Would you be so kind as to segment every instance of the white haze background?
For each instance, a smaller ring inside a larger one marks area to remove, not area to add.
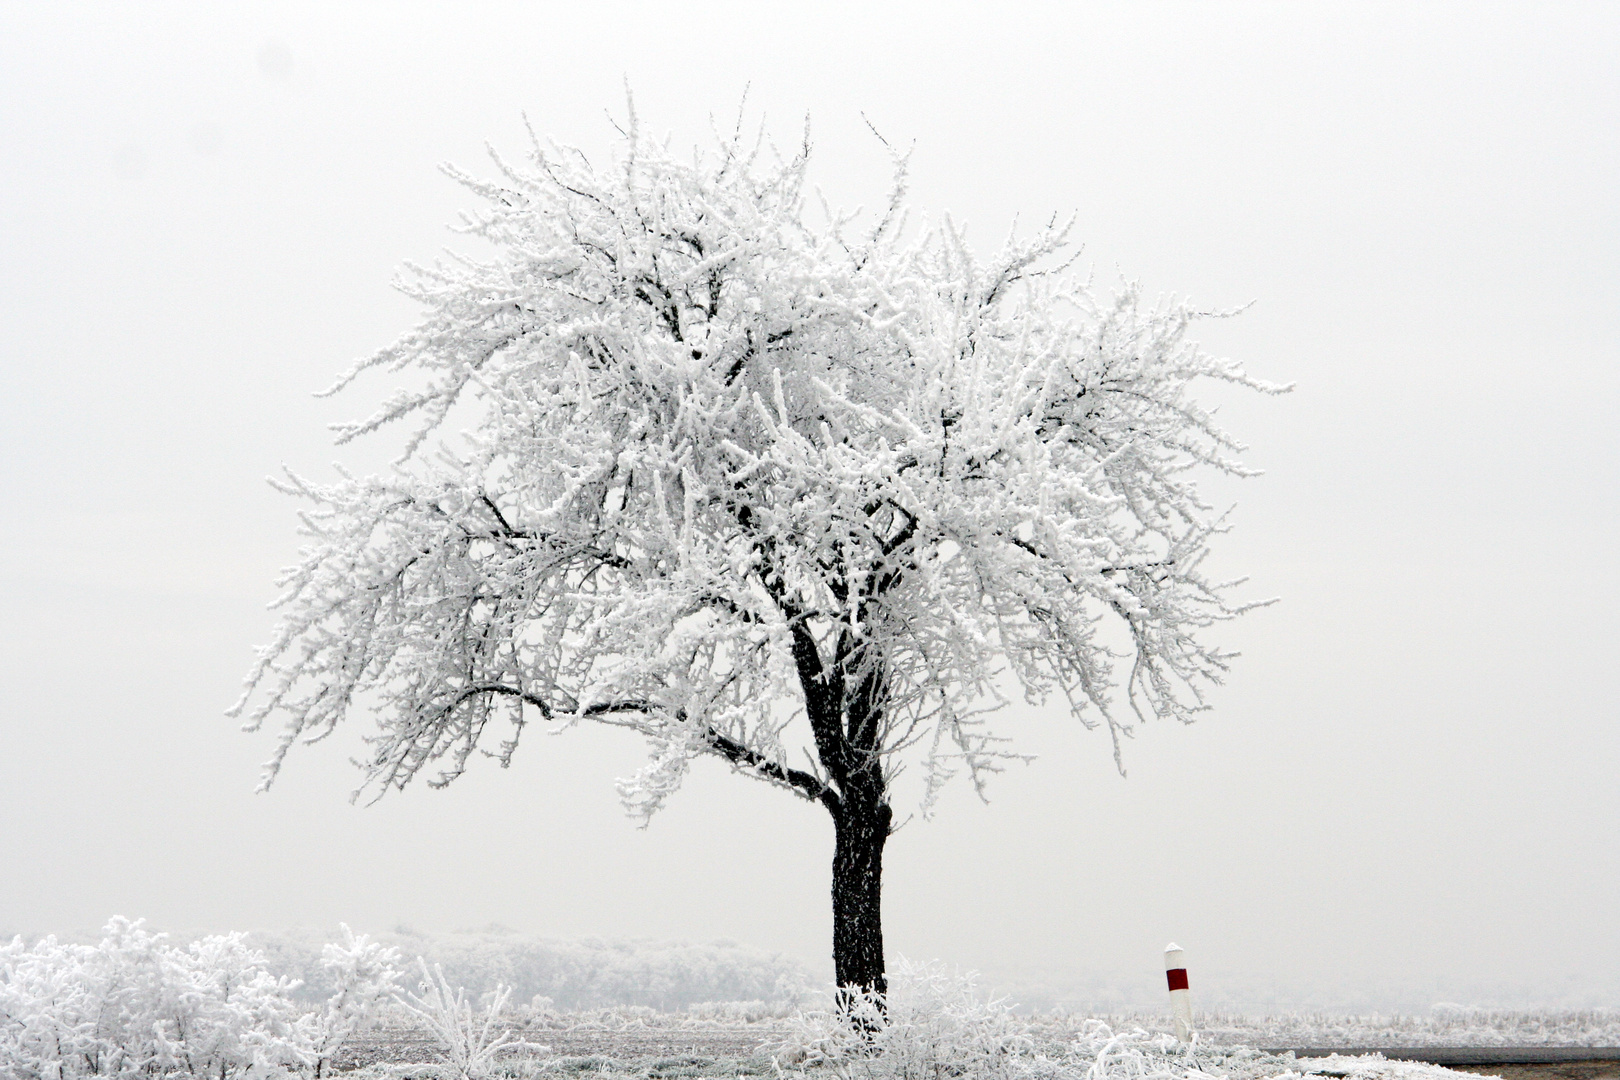
[[[623,816],[612,781],[641,765],[645,748],[628,732],[578,730],[551,740],[532,728],[510,772],[477,767],[446,792],[416,788],[364,810],[347,805],[358,727],[293,757],[271,795],[251,794],[273,736],[243,737],[221,715],[270,625],[271,578],[295,555],[294,506],[260,481],[282,463],[320,476],[332,459],[375,468],[394,443],[333,450],[325,423],[361,416],[393,384],[376,378],[332,402],[308,395],[417,317],[386,284],[403,259],[431,260],[469,196],[433,168],[444,159],[481,172],[483,140],[520,153],[524,109],[541,132],[603,151],[628,77],[647,123],[690,146],[711,110],[728,121],[743,92],[784,144],[811,112],[817,148],[811,174],[835,204],[877,203],[889,164],[860,113],[896,142],[915,141],[913,201],[954,215],[989,250],[1012,223],[1077,210],[1087,263],[1217,307],[1259,301],[1238,320],[1200,328],[1206,345],[1298,390],[1282,399],[1232,395],[1223,414],[1266,477],[1210,490],[1239,504],[1219,562],[1282,601],[1219,635],[1246,655],[1196,726],[1149,725],[1126,750],[1129,780],[1114,774],[1107,741],[1052,710],[1005,725],[1039,761],[1000,778],[987,808],[953,788],[934,823],[906,825],[886,852],[888,952],[982,968],[994,984],[1084,1002],[1158,1002],[1164,942],[1186,945],[1202,1000],[1259,1008],[1616,1004],[1620,999],[1620,698],[1613,677],[1620,581],[1620,302],[1620,12],[1611,6],[539,5],[0,5],[0,932],[86,931],[117,912],[179,929],[408,924],[434,932],[498,923],[550,938],[733,939],[828,966],[830,828],[823,812],[705,762],[646,832]]]

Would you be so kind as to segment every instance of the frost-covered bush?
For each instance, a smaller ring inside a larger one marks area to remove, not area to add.
[[[491,1075],[499,1056],[525,1050],[549,1054],[549,1047],[520,1040],[500,1025],[510,997],[510,987],[501,987],[485,996],[477,1012],[463,988],[452,989],[442,970],[436,967],[430,972],[427,963],[418,957],[419,980],[417,993],[405,992],[395,997],[399,1004],[426,1027],[440,1043],[455,1080],[480,1080]]]
[[[181,947],[121,916],[110,921],[97,945],[65,945],[49,936],[27,949],[19,937],[0,949],[0,1075],[10,1080],[75,1080],[80,1077],[158,1077],[200,1074],[218,1079],[320,1074],[342,1043],[364,1024],[380,1002],[393,993],[395,952],[344,931],[345,942],[329,946],[323,960],[339,990],[321,1011],[311,1012],[293,999],[294,981],[269,972],[263,954],[249,947],[240,933],[210,936]]]
[[[356,938],[347,925],[342,925],[343,944],[329,943],[322,950],[321,967],[334,991],[320,1010],[316,1044],[317,1077],[347,1040],[369,1024],[382,1006],[398,998],[398,950],[369,940],[364,934]]]
[[[1036,1049],[1029,1024],[1014,1014],[1007,1000],[980,998],[973,973],[951,973],[939,962],[917,965],[902,961],[886,999],[870,993],[847,996],[833,1010],[799,1014],[789,1022],[786,1036],[772,1048],[778,1059],[831,1068],[841,1077],[869,1075],[908,1080],[937,1080],[941,1077],[1003,1078],[1018,1075],[1015,1066]]]
[[[1385,1060],[1377,1055],[1296,1060],[1293,1055],[1243,1046],[1204,1046],[1196,1036],[1190,1045],[1135,1024],[1116,1026],[1099,1019],[1059,1018],[1025,1021],[1014,1014],[1008,1001],[982,998],[975,990],[973,975],[951,974],[938,964],[901,966],[883,1009],[872,995],[864,995],[843,1009],[800,1014],[786,1024],[782,1039],[771,1047],[780,1073],[787,1066],[829,1070],[842,1080],[1240,1080],[1315,1080],[1321,1074],[1353,1080],[1456,1080],[1458,1074],[1431,1064]]]

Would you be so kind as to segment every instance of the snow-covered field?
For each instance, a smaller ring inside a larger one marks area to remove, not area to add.
[[[1392,1015],[1348,1016],[1296,1013],[1260,1017],[1212,1013],[1195,1016],[1201,1046],[1282,1049],[1311,1048],[1476,1047],[1620,1047],[1620,1009],[1581,1010],[1525,1010],[1439,1009],[1429,1016]],[[679,1039],[683,1036],[720,1043],[768,1042],[790,1028],[794,1010],[759,1001],[704,1004],[685,1011],[665,1013],[636,1008],[591,1010],[559,1013],[519,1009],[513,1012],[515,1028],[553,1039]],[[1094,1016],[1039,1015],[1025,1019],[1033,1038],[1044,1045],[1071,1042],[1098,1023],[1120,1033],[1141,1029],[1151,1036],[1171,1034],[1173,1028],[1168,1011],[1161,1014],[1133,1013]]]
[[[899,965],[881,1014],[872,1000],[849,1014],[783,1000],[697,1004],[664,1013],[641,1005],[563,1012],[542,995],[516,1005],[509,985],[481,996],[467,993],[421,960],[407,968],[396,948],[349,934],[323,947],[319,965],[330,996],[315,1005],[296,998],[297,981],[269,970],[267,957],[239,934],[207,937],[182,945],[115,918],[96,945],[15,941],[0,947],[0,1079],[73,1080],[94,1076],[211,1077],[221,1080],[308,1079],[345,1071],[358,1080],[414,1077],[447,1080],[592,1076],[608,1080],[656,1080],[757,1075],[833,1080],[1299,1080],[1312,1075],[1361,1080],[1444,1080],[1447,1070],[1370,1055],[1295,1059],[1287,1047],[1620,1046],[1620,1011],[1502,1012],[1441,1008],[1424,1017],[1337,1017],[1303,1014],[1263,1019],[1212,1014],[1197,1019],[1198,1037],[1189,1045],[1174,1040],[1166,1016],[1023,1016],[941,964]],[[1567,1078],[1580,1080],[1620,1075],[1617,1069]]]
[[[578,1016],[512,1017],[517,1036],[548,1049],[498,1056],[492,1075],[535,1080],[588,1073],[603,1080],[661,1080],[762,1075],[782,1080],[937,1080],[950,1077],[1002,1080],[1305,1080],[1318,1076],[1356,1080],[1454,1080],[1461,1071],[1371,1054],[1296,1059],[1292,1053],[1256,1044],[1280,1045],[1278,1032],[1308,1035],[1299,1045],[1327,1046],[1352,1036],[1363,1045],[1441,1045],[1419,1042],[1412,1018],[1370,1018],[1315,1027],[1308,1017],[1292,1017],[1273,1029],[1254,1022],[1245,1041],[1239,1028],[1227,1027],[1215,1039],[1202,1032],[1192,1047],[1128,1019],[1039,1018],[1026,1021],[985,1010],[902,1011],[875,1056],[849,1051],[823,1013],[739,1023],[672,1014],[633,1016],[606,1011]],[[456,1080],[430,1038],[395,1020],[360,1041],[356,1056],[341,1063],[355,1080],[380,1080],[385,1077]],[[1546,1014],[1540,1023],[1521,1013],[1518,1020],[1462,1030],[1575,1031],[1584,1045],[1613,1044],[1614,1016],[1587,1018]],[[1491,1076],[1499,1071],[1480,1066],[1466,1071]]]
[[[756,1003],[716,1004],[680,1013],[657,1013],[643,1008],[564,1013],[517,1009],[507,1017],[515,1036],[548,1051],[511,1054],[502,1060],[500,1072],[513,1077],[571,1076],[582,1071],[621,1080],[754,1075],[832,1077],[842,1080],[930,1080],[958,1076],[1011,1080],[1264,1080],[1323,1076],[1365,1080],[1444,1080],[1458,1071],[1374,1054],[1295,1059],[1289,1048],[1467,1046],[1620,1046],[1620,1012],[1438,1010],[1433,1016],[1337,1017],[1299,1014],[1266,1018],[1201,1016],[1198,1040],[1191,1048],[1174,1042],[1168,1016],[1134,1014],[1106,1017],[1050,1015],[1024,1018],[974,996],[970,987],[926,969],[902,974],[894,1021],[875,1058],[853,1051],[846,1034],[823,1012],[784,1014]],[[357,1043],[344,1064],[358,1080],[387,1076],[439,1077],[438,1054],[428,1032],[395,1013]],[[1491,1075],[1498,1070],[1482,1067],[1467,1071]]]

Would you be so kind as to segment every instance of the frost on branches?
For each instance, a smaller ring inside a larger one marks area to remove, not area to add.
[[[93,1076],[140,1077],[203,1076],[220,1078],[322,1076],[346,1041],[374,1018],[379,1007],[396,996],[398,952],[343,929],[345,942],[324,947],[322,963],[337,990],[321,1009],[310,1013],[293,1000],[294,981],[271,974],[263,954],[247,946],[241,933],[211,936],[181,947],[127,919],[113,918],[96,946],[60,944],[51,936],[26,949],[20,937],[0,946],[0,1076],[22,1080],[70,1080]]]
[[[376,368],[413,378],[366,420],[339,427],[341,442],[398,422],[412,433],[393,472],[323,484],[292,474],[280,485],[307,500],[304,560],[284,575],[283,619],[235,709],[253,730],[275,713],[286,723],[263,782],[271,782],[291,744],[319,740],[361,702],[376,708],[365,781],[378,794],[429,770],[431,785],[449,783],[479,748],[508,764],[528,721],[608,723],[638,731],[652,746],[649,764],[619,786],[627,809],[645,820],[678,788],[693,758],[706,754],[830,810],[839,837],[834,873],[839,983],[882,988],[877,904],[883,842],[894,824],[888,796],[903,752],[914,746],[924,774],[924,813],[947,778],[963,772],[978,789],[1014,753],[986,720],[1009,701],[996,676],[1009,670],[1031,702],[1061,692],[1079,719],[1119,737],[1146,715],[1190,720],[1231,659],[1202,633],[1245,609],[1199,569],[1222,520],[1195,494],[1195,467],[1241,475],[1234,442],[1188,394],[1199,377],[1272,390],[1186,339],[1196,312],[1181,305],[1143,306],[1134,287],[1099,300],[1060,263],[1067,229],[1045,228],[980,261],[953,225],[908,227],[904,156],[879,221],[804,212],[808,145],[784,163],[733,135],[689,162],[643,134],[632,117],[616,163],[598,171],[578,151],[537,141],[527,166],[496,160],[497,180],[451,173],[486,204],[465,226],[496,255],[417,272],[405,287],[429,312],[416,330],[350,369],[333,390]],[[472,429],[452,444],[437,441],[452,408]]]

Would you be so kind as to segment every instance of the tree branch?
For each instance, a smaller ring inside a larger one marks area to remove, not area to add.
[[[609,550],[603,550],[590,544],[564,540],[552,534],[515,528],[508,521],[494,500],[486,493],[480,493],[479,499],[490,511],[499,525],[498,536],[505,540],[528,540],[557,547],[572,547],[578,552],[596,559],[602,564],[621,570],[631,570],[634,564],[627,558]],[[437,507],[432,508],[441,514],[445,513]]]
[[[838,793],[811,773],[787,767],[732,739],[711,728],[706,732],[710,744],[718,754],[734,764],[751,769],[762,777],[791,787],[807,799],[821,802],[830,810],[836,811],[840,801]]]
[[[817,644],[807,625],[808,615],[787,594],[767,545],[756,545],[764,564],[759,579],[766,593],[789,623],[793,657],[820,763],[841,790],[847,782],[850,768],[848,748],[840,721],[844,685],[841,671],[825,669]],[[746,529],[751,519],[751,510],[743,506],[738,518]]]
[[[732,764],[751,770],[763,778],[790,787],[806,799],[821,802],[831,810],[837,810],[839,794],[812,773],[784,766],[740,742],[706,725],[704,735],[708,748]],[[516,697],[538,708],[546,719],[553,719],[553,707],[542,698],[528,691],[502,684],[481,684],[463,689],[454,704],[440,712],[447,712],[476,694],[485,693]],[[586,707],[580,714],[587,717],[597,717],[630,712],[649,713],[655,710],[652,703],[641,698],[615,702],[600,702]]]

